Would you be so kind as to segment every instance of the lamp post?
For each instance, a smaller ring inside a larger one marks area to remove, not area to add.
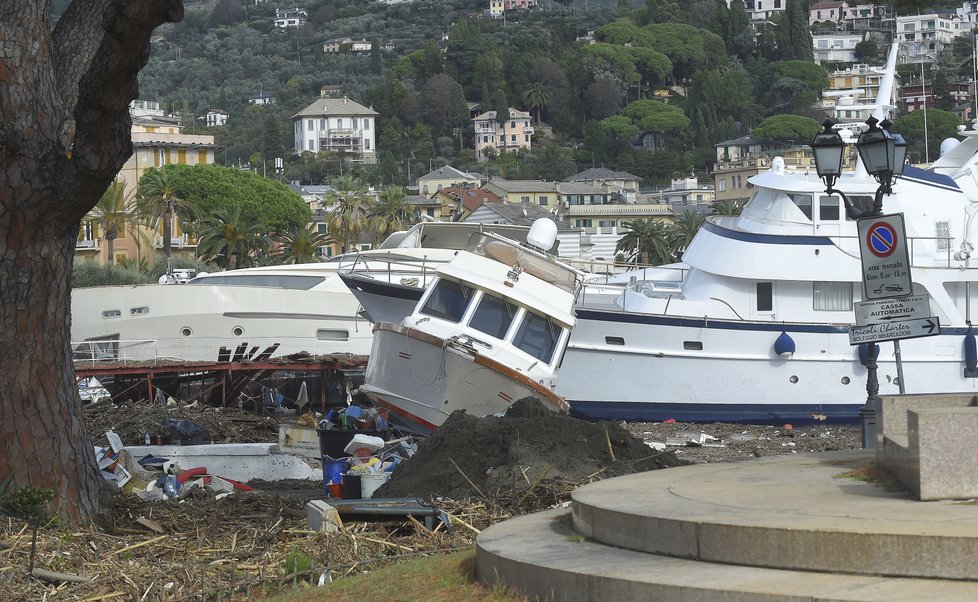
[[[903,173],[907,152],[907,145],[902,136],[888,131],[892,124],[886,118],[881,122],[871,116],[866,122],[868,128],[861,132],[855,144],[861,161],[868,172],[878,183],[872,206],[862,209],[854,206],[845,194],[833,187],[841,174],[845,143],[837,131],[833,130],[834,123],[828,118],[822,123],[823,131],[817,134],[810,145],[812,149],[817,173],[826,186],[826,194],[838,194],[844,202],[847,218],[854,220],[867,217],[877,217],[882,215],[882,196],[891,194],[894,177]],[[875,341],[868,344],[866,364],[867,369],[866,402],[859,410],[863,448],[875,447],[875,409],[879,401],[879,383],[877,375],[877,358],[879,350]]]

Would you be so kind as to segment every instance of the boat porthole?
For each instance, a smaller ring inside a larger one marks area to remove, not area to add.
[[[846,385],[850,384],[850,378],[848,377],[841,377],[843,378],[841,380],[842,384]]]
[[[237,326],[232,329],[232,334],[235,336],[239,336],[243,335],[244,331],[242,327],[238,326]]]
[[[789,383],[790,381],[792,384],[796,384],[799,380],[797,376],[796,375],[792,375],[789,379]]]
[[[188,337],[192,335],[192,329],[189,327],[183,327],[180,332],[184,337]]]
[[[449,402],[450,401],[446,399],[444,402],[444,403],[446,406]]]

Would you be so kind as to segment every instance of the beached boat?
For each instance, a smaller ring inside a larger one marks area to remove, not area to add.
[[[340,256],[327,262],[252,268],[199,275],[183,285],[160,284],[129,286],[105,286],[72,290],[72,341],[76,359],[116,361],[121,360],[234,361],[275,357],[304,352],[318,355],[336,353],[367,354],[372,338],[370,323],[360,314],[361,305],[338,276],[339,271],[366,268],[377,278],[390,277],[398,285],[425,281],[425,273],[452,259],[474,231],[494,231],[524,241],[528,227],[487,224],[424,222],[390,236],[379,248]]]
[[[505,411],[511,403],[525,396],[535,396],[555,411],[567,411],[566,402],[552,391],[557,383],[557,370],[574,323],[573,304],[584,274],[548,255],[543,249],[550,249],[557,226],[547,218],[535,221],[525,244],[490,233],[473,234],[469,244],[450,262],[440,267],[411,314],[399,324],[380,322],[375,325],[373,343],[361,393],[422,432],[437,428],[453,411],[462,409],[479,417]]]
[[[828,194],[815,172],[788,171],[778,157],[770,170],[749,179],[754,192],[739,216],[711,216],[684,253],[683,262],[624,275],[625,288],[613,308],[577,304],[576,323],[556,390],[570,401],[573,414],[592,419],[732,421],[746,422],[853,421],[866,398],[867,371],[857,346],[850,345],[849,330],[854,324],[854,303],[864,300],[857,222],[847,217],[842,198]],[[927,170],[907,166],[883,201],[884,214],[904,214],[914,294],[926,297],[930,315],[939,320],[941,335],[902,341],[902,384],[893,342],[879,343],[880,394],[978,391],[972,307],[978,307],[978,268],[969,262],[976,238],[973,219],[978,210],[978,130],[961,131],[964,140],[945,143],[946,153]],[[843,175],[836,184],[857,206],[872,203],[878,185],[858,163],[854,171]],[[896,56],[894,47],[881,88],[881,98],[887,98]],[[877,101],[877,119],[886,117],[883,101]]]

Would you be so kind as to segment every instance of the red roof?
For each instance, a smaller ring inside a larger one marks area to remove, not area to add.
[[[456,199],[461,198],[464,210],[468,211],[472,211],[484,202],[487,203],[498,203],[503,202],[501,198],[490,191],[479,188],[471,188],[452,187],[445,188],[440,191],[451,196]]]

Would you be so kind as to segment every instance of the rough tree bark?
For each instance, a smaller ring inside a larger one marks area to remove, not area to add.
[[[13,474],[13,485],[54,489],[56,510],[64,520],[83,521],[98,517],[106,506],[105,487],[96,466],[90,437],[85,432],[70,350],[70,279],[75,241],[80,219],[94,206],[132,151],[128,103],[137,96],[137,74],[148,58],[150,33],[158,25],[183,18],[183,5],[181,0],[74,0],[52,31],[49,0],[4,0],[0,5],[0,333],[0,481]]]

